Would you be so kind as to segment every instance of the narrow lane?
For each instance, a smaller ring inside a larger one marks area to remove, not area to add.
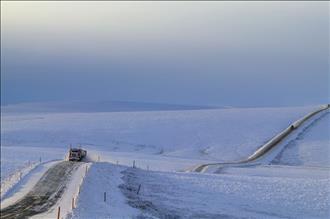
[[[75,169],[77,169],[81,164],[81,162],[76,162],[64,161],[55,165],[48,170],[37,183],[31,191],[25,196],[14,204],[7,207],[1,210],[1,219],[17,219],[31,217],[31,216],[45,212],[51,208],[54,205],[64,192],[66,185]]]

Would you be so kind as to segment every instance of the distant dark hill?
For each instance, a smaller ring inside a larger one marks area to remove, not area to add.
[[[44,102],[24,103],[1,106],[1,113],[38,113],[43,112],[47,113],[66,112],[119,112],[142,111],[158,111],[181,110],[188,110],[211,109],[219,108],[220,107],[198,106],[191,106],[171,104],[151,103],[134,102],[114,101],[74,101],[70,102]]]

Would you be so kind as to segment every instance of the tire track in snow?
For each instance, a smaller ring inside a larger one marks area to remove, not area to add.
[[[26,218],[38,214],[45,212],[51,208],[58,200],[62,195],[66,187],[66,183],[68,182],[73,171],[77,169],[81,164],[80,162],[63,161],[55,165],[49,169],[47,171],[28,194],[14,204],[7,207],[1,210],[1,219],[5,219]]]

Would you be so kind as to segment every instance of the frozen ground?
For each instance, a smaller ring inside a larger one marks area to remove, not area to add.
[[[156,154],[186,158],[205,159],[223,161],[229,161],[243,158],[249,154],[278,132],[303,115],[310,111],[313,107],[301,107],[297,108],[261,108],[202,110],[133,112],[87,113],[58,113],[36,114],[18,114],[2,116],[1,146],[22,146],[67,148],[68,144],[88,146],[105,151],[112,151]]]
[[[7,146],[1,145],[1,182],[12,175],[19,172],[31,164],[35,163],[39,163],[41,158],[41,162],[53,160],[58,159],[63,159],[64,156],[67,149],[61,148],[51,148],[43,147],[45,148],[35,147],[13,146]]]
[[[80,162],[76,170],[72,172],[71,176],[69,176],[68,181],[69,179],[68,183],[63,183],[64,187],[63,194],[55,204],[49,209],[45,212],[44,213],[35,215],[30,218],[35,219],[56,218],[58,213],[58,207],[60,207],[60,218],[66,218],[71,214],[72,210],[72,203],[75,207],[77,198],[81,189],[82,182],[83,182],[86,175],[90,166],[90,163],[82,162]],[[61,178],[60,182],[64,181],[66,177],[61,176]],[[52,200],[54,195],[50,195]],[[68,169],[66,169],[67,173]],[[64,161],[67,162],[69,161]]]
[[[286,145],[284,149],[275,159],[272,163],[275,164],[290,165],[315,166],[326,167],[330,167],[330,132],[329,128],[330,120],[330,113],[329,111],[321,117],[313,122],[310,126],[306,128],[299,134],[297,138],[291,141]]]
[[[112,160],[124,163],[131,162],[135,159],[139,159],[141,164],[157,170],[164,169],[164,165],[154,165],[155,161],[160,160],[167,162],[169,170],[178,170],[201,163],[205,163],[205,160],[228,161],[244,158],[270,138],[289,124],[308,112],[315,107],[294,107],[290,108],[261,108],[194,110],[168,111],[111,112],[67,113],[26,113],[22,112],[18,113],[7,112],[1,116],[1,181],[23,168],[30,162],[38,161],[41,156],[43,161],[63,158],[69,144],[75,145],[80,144],[101,154],[108,151],[119,156]],[[171,161],[175,158],[180,161],[181,165]]]
[[[107,163],[97,163],[92,166],[82,187],[82,193],[79,197],[78,206],[74,211],[73,218],[174,218],[306,218],[328,218],[330,211],[328,186],[330,182],[327,169],[314,171],[303,169],[298,170],[299,174],[294,174],[296,169],[288,169],[284,168],[279,171],[279,166],[270,167],[247,168],[236,168],[220,175],[211,174],[181,173],[150,171],[123,167]],[[108,198],[105,203],[102,196],[107,191]],[[126,202],[123,194],[129,200]],[[281,171],[281,175],[276,174]],[[118,185],[123,193],[119,190]],[[139,185],[141,185],[139,193]]]
[[[28,218],[36,214],[39,214],[48,211],[63,195],[67,185],[70,181],[71,177],[78,169],[82,164],[82,162],[76,162],[62,161],[50,167],[31,190],[23,197],[17,201],[14,205],[10,205],[4,208],[1,208],[1,218],[5,219]]]
[[[6,114],[27,113],[47,113],[70,112],[109,112],[119,112],[142,111],[177,110],[190,110],[205,109],[214,108],[216,107],[200,106],[191,106],[171,104],[155,103],[128,102],[122,101],[72,101],[68,102],[60,101],[58,102],[38,102],[28,103],[12,104],[4,106],[1,106],[1,111]]]
[[[107,163],[102,162],[93,164],[87,174],[84,182],[81,189],[81,193],[77,202],[78,209],[77,207],[71,215],[73,219],[107,218],[118,218],[122,219],[129,218],[133,218],[140,214],[139,210],[131,207],[127,205],[127,201],[121,191],[119,187],[124,181],[120,178],[124,175],[121,172],[127,168],[119,165],[118,166]],[[104,192],[106,192],[106,199],[104,202]]]
[[[49,161],[51,162],[36,163],[38,164],[34,165],[32,169],[29,169],[27,173],[23,176],[21,180],[14,182],[14,184],[11,184],[7,182],[3,182],[4,186],[1,186],[1,208],[3,208],[12,204],[26,195],[35,185],[40,179],[44,173],[48,170],[48,168],[60,161]],[[9,184],[8,186],[6,185]]]
[[[314,151],[309,160],[305,158],[311,147],[307,147],[297,156],[290,156],[285,159],[288,147],[282,152],[280,165],[223,169],[220,174],[199,174],[179,172],[197,164],[213,161],[230,161],[244,158],[291,123],[316,108],[314,107],[293,107],[289,108],[206,109],[200,110],[168,111],[93,112],[31,113],[7,113],[1,116],[1,143],[2,147],[1,164],[6,176],[22,167],[30,160],[38,160],[41,155],[43,160],[62,159],[70,143],[74,145],[79,144],[88,149],[89,160],[96,161],[91,167],[81,188],[81,192],[75,209],[71,215],[71,200],[76,194],[84,169],[80,168],[70,182],[63,198],[50,210],[38,218],[54,217],[58,205],[64,206],[63,215],[76,218],[221,218],[326,218],[329,214],[329,164],[308,165],[318,157]],[[329,136],[323,131],[326,126],[324,120],[329,120],[328,114],[304,132],[303,138],[315,143],[318,138],[321,143],[315,148],[322,153],[327,152],[323,145],[329,143]],[[300,162],[304,158],[305,166],[285,166],[287,160],[292,161],[292,157]],[[134,163],[140,169],[126,168]],[[107,191],[107,202],[103,200],[103,193]],[[304,143],[297,138],[294,143]],[[140,194],[136,194],[140,184]],[[109,164],[118,162],[120,165]]]

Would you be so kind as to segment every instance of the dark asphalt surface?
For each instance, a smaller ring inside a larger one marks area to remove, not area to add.
[[[75,169],[76,169],[83,163],[79,162],[64,161],[55,165],[48,170],[46,172],[29,193],[21,199],[14,204],[3,209],[1,209],[1,219],[18,219],[31,217],[31,216],[45,212],[51,208],[57,201],[62,195],[65,189],[67,183]]]

